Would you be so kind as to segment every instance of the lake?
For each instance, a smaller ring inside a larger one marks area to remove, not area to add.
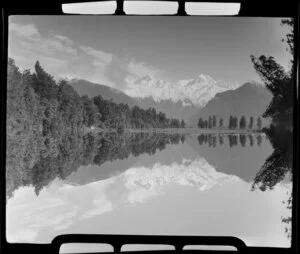
[[[268,177],[263,177],[266,171],[262,172],[261,168],[274,153],[274,145],[264,133],[231,134],[227,133],[118,133],[95,134],[89,133],[84,136],[80,145],[68,148],[77,150],[71,158],[68,153],[59,155],[52,160],[40,159],[30,172],[25,173],[30,175],[18,180],[18,187],[11,188],[7,200],[7,238],[9,242],[49,243],[56,235],[74,233],[107,234],[191,235],[235,236],[241,239],[249,246],[290,247],[290,225],[282,220],[291,216],[291,210],[287,206],[287,201],[291,195],[292,185],[290,173],[283,175],[275,184],[271,185]],[[268,183],[270,188],[262,187]]]

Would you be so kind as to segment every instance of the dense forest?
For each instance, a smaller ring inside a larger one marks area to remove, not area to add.
[[[180,128],[185,126],[184,121],[166,118],[165,114],[152,108],[146,110],[136,107],[130,108],[125,104],[118,104],[110,100],[106,100],[99,95],[91,99],[86,96],[80,97],[73,87],[64,80],[57,81],[42,68],[38,61],[35,65],[35,70],[34,74],[27,70],[20,72],[13,59],[9,59],[7,77],[7,140],[6,173],[7,193],[11,194],[18,186],[31,184],[44,186],[55,175],[63,178],[69,174],[68,170],[74,170],[80,164],[84,164],[87,160],[84,156],[93,156],[84,148],[87,141],[84,135],[91,126],[99,127],[104,131],[122,133],[128,128],[142,129],[149,128]],[[103,160],[102,155],[97,157],[97,161]]]
[[[208,117],[210,118],[203,120],[205,119],[199,118],[198,123],[198,127],[204,129],[223,129],[227,128],[231,129],[252,130],[261,130],[262,128],[262,121],[261,117],[257,117],[256,122],[255,121],[254,117],[250,116],[249,120],[244,116],[242,116],[239,121],[238,118],[234,116],[230,116],[228,120],[228,125],[225,125],[224,122],[223,118],[217,119],[215,115],[211,116]]]

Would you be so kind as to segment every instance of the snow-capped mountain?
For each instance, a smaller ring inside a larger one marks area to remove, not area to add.
[[[163,80],[156,79],[150,75],[145,76],[127,83],[127,88],[122,91],[114,88],[80,79],[73,79],[69,81],[70,83],[80,95],[87,95],[91,97],[101,94],[104,99],[112,99],[118,103],[124,103],[132,107],[136,105],[144,109],[148,109],[150,107],[154,108],[158,111],[164,112],[168,118],[172,118],[183,119],[187,122],[218,93],[229,90],[232,90],[239,86],[238,84],[233,84],[222,81],[216,81],[210,76],[201,74],[200,76],[195,79],[183,80],[173,83]]]
[[[123,91],[131,97],[139,98],[143,98],[152,97],[154,101],[159,102],[165,100],[170,100],[175,103],[181,101],[184,106],[193,104],[199,108],[205,106],[205,104],[217,94],[224,91],[236,89],[240,85],[236,83],[227,83],[223,81],[217,81],[208,75],[201,74],[196,79],[181,80],[177,82],[173,83],[169,82],[165,80],[157,79],[149,75],[143,77],[132,81],[128,83],[127,88]]]
[[[167,184],[172,183],[189,186],[193,186],[197,188],[202,191],[207,190],[215,186],[221,186],[226,183],[234,183],[242,181],[238,176],[225,174],[217,171],[203,158],[200,158],[193,161],[187,160],[183,161],[182,164],[174,163],[170,165],[164,165],[157,163],[151,168],[140,167],[138,168],[132,168],[123,173],[123,177],[125,178],[125,185],[129,188],[136,186],[142,187],[146,189],[154,189]]]

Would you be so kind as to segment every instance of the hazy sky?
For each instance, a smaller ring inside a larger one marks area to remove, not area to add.
[[[223,80],[229,82],[237,82],[242,84],[249,80],[260,80],[254,70],[249,56],[252,54],[258,56],[262,54],[274,56],[283,66],[288,67],[289,55],[286,51],[286,44],[281,41],[288,30],[280,25],[280,19],[251,18],[175,17],[159,17],[83,16],[14,16],[10,18],[9,56],[14,58],[19,66],[23,68],[32,68],[35,61],[39,60],[46,70],[56,77],[82,78],[122,89],[126,87],[126,77],[138,78],[147,74],[173,81],[195,78],[202,74],[209,75],[216,80]]]

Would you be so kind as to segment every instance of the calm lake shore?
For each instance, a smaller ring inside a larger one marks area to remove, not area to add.
[[[238,129],[210,129],[190,128],[149,128],[145,129],[125,129],[124,132],[131,133],[139,133],[143,132],[144,133],[172,133],[191,134],[213,133],[222,134],[244,134],[263,133],[263,131],[261,130]],[[94,129],[88,128],[85,129],[85,133],[91,132],[95,133],[104,132],[109,132],[113,133],[118,131],[115,129],[104,129],[95,127]]]

